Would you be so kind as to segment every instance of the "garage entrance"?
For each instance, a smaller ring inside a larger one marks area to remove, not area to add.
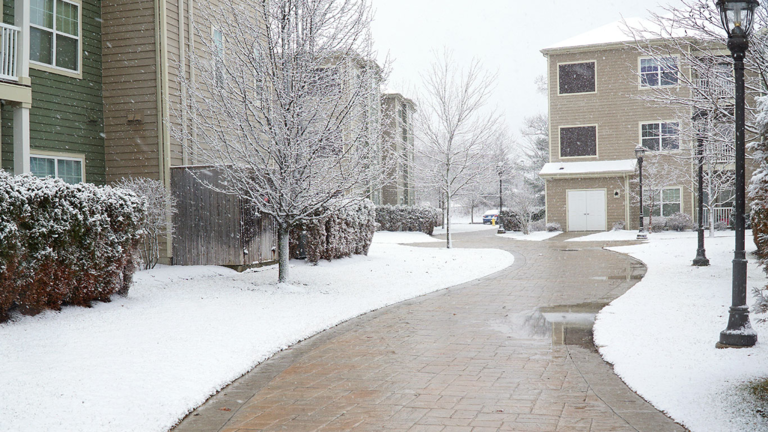
[[[568,227],[568,231],[604,231],[607,229],[606,216],[606,191],[602,189],[594,190],[567,190]]]

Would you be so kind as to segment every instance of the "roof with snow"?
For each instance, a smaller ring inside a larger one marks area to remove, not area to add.
[[[637,159],[629,159],[627,160],[597,161],[581,162],[554,162],[545,164],[539,174],[542,177],[578,177],[579,175],[590,176],[607,176],[629,174],[634,174],[637,163]]]
[[[554,44],[541,50],[545,54],[552,51],[557,51],[572,48],[585,47],[599,45],[604,45],[621,44],[634,41],[636,39],[647,39],[649,40],[660,39],[659,34],[668,34],[674,37],[683,37],[687,35],[681,30],[672,29],[670,34],[670,30],[666,29],[662,30],[659,24],[643,18],[635,17],[633,18],[621,19]]]

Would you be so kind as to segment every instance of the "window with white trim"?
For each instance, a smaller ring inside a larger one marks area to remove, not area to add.
[[[653,58],[644,58],[640,60],[641,86],[646,87],[673,86],[678,84],[678,58],[674,57],[666,57],[657,59]]]
[[[77,72],[79,68],[80,56],[80,8],[78,4],[63,0],[31,0],[30,5],[30,61]]]
[[[558,90],[560,95],[567,94],[590,93],[595,92],[595,71],[596,65],[594,61],[589,62],[558,64]]]
[[[32,174],[38,177],[48,177],[61,178],[65,183],[75,184],[83,181],[83,159],[59,156],[31,155],[30,160],[30,170]]]
[[[665,188],[658,190],[654,190],[644,196],[643,216],[648,217],[651,213],[652,207],[652,215],[656,217],[660,216],[667,217],[672,215],[681,211],[681,189],[676,187],[671,188]]]
[[[651,151],[670,151],[679,149],[679,122],[656,122],[652,123],[641,124],[641,141],[643,147]]]

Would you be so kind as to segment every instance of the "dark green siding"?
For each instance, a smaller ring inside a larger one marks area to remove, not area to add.
[[[101,59],[101,0],[84,0],[82,7],[82,65],[83,79],[77,79],[30,68],[30,75],[32,83],[32,108],[30,112],[30,131],[32,151],[43,150],[86,154],[86,181],[101,184],[105,183],[105,166]],[[6,161],[8,150],[12,150],[12,109],[3,107],[3,127],[2,131],[4,168],[10,160]],[[7,21],[8,0],[4,0],[4,4]]]

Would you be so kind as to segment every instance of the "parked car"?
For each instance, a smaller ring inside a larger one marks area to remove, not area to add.
[[[493,219],[498,219],[498,210],[487,210],[483,215],[483,224],[491,224]]]

